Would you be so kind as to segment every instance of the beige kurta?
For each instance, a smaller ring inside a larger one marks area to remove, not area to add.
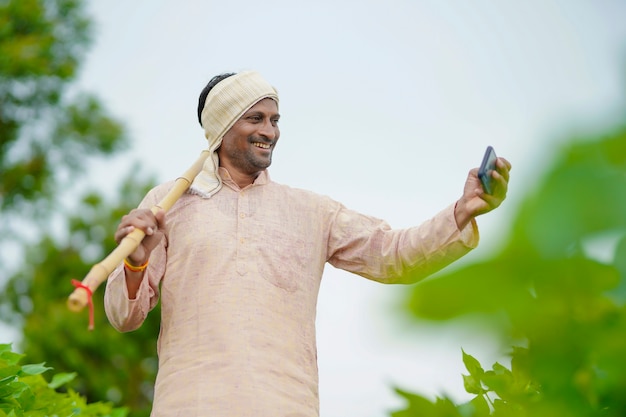
[[[136,299],[129,301],[122,266],[113,272],[107,281],[105,304],[107,315],[113,326],[121,331],[130,331],[139,327],[160,296],[162,315],[158,345],[159,363],[152,417],[194,416],[227,417],[317,417],[319,413],[317,360],[315,326],[317,296],[325,263],[385,283],[414,282],[440,269],[463,255],[478,244],[478,233],[474,222],[460,233],[457,229],[451,206],[418,227],[394,231],[384,221],[349,210],[330,198],[275,183],[264,173],[250,186],[240,190],[224,169],[219,169],[225,186],[209,200],[187,193],[167,213],[165,239],[152,253],[146,275]],[[146,197],[140,206],[150,207],[160,200],[173,183],[157,186]]]

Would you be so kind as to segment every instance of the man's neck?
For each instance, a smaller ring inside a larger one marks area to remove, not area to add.
[[[259,171],[253,174],[249,174],[240,172],[236,170],[230,169],[225,166],[221,166],[221,168],[225,169],[228,173],[232,181],[241,189],[253,184],[256,179],[262,171]]]

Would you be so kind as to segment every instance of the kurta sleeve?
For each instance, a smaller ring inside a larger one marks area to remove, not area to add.
[[[432,218],[418,226],[406,229],[392,229],[385,221],[357,213],[341,206],[336,213],[330,229],[328,250],[329,256],[328,262],[334,266],[382,283],[414,283],[438,271],[466,254],[478,245],[479,237],[477,225],[474,219],[462,230],[458,229],[454,216],[454,205],[451,205]]]
[[[123,263],[118,266],[108,277],[105,289],[104,302],[105,311],[108,319],[112,326],[118,330],[124,332],[135,330],[141,326],[148,314],[157,304],[159,297],[159,284],[164,275],[167,256],[167,239],[165,236],[156,248],[151,253],[148,266],[145,272],[135,299],[130,299],[127,288]],[[153,190],[147,195],[138,208],[150,208],[158,201]]]

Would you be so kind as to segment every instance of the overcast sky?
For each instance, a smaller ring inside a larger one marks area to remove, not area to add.
[[[416,225],[459,198],[468,170],[478,165],[487,144],[513,163],[509,199],[496,211],[479,219],[482,245],[461,262],[472,262],[489,255],[505,238],[518,203],[532,187],[558,144],[573,131],[597,131],[607,126],[623,106],[626,66],[626,2],[619,0],[444,1],[440,0],[264,1],[151,1],[93,0],[89,7],[95,22],[95,40],[82,74],[79,88],[97,93],[112,113],[126,123],[134,148],[122,158],[93,165],[87,175],[111,194],[134,161],[140,159],[144,172],[154,173],[161,182],[178,177],[207,145],[196,117],[197,96],[214,74],[255,68],[279,90],[282,134],[270,172],[273,180],[331,196],[351,208],[386,219],[394,228]],[[494,343],[477,333],[409,326],[392,313],[406,288],[379,285],[327,266],[318,307],[318,347],[322,417],[382,417],[402,403],[390,388],[394,385],[429,395],[447,394],[458,400],[470,398],[463,394],[461,347],[489,365],[502,354]]]

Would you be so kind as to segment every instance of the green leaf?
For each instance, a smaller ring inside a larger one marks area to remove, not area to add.
[[[512,384],[512,377],[510,372],[507,373],[499,371],[498,372],[492,371],[486,371],[483,379],[483,383],[487,386],[489,390],[496,392],[501,398],[507,398],[508,396],[509,390]]]
[[[480,380],[471,375],[462,375],[463,377],[464,387],[467,392],[471,394],[475,394],[479,395],[484,393],[484,389],[482,388]]]
[[[52,368],[44,366],[45,362],[38,364],[31,364],[22,366],[21,370],[21,374],[22,373],[26,375],[38,375],[52,369]]]
[[[496,373],[501,375],[504,374],[511,374],[511,371],[510,371],[504,366],[497,362],[493,365],[492,369],[493,369]]]
[[[466,368],[469,372],[471,376],[475,377],[478,381],[483,377],[484,371],[478,360],[477,360],[472,356],[468,354],[463,350],[462,351],[463,357],[463,361]]]
[[[4,376],[1,380],[0,378],[0,387],[11,382],[17,378],[17,376],[15,375],[10,375],[5,377]]]
[[[13,393],[15,392],[16,388],[14,384],[17,380],[14,380],[9,383],[1,386],[0,387],[0,400],[4,400],[9,398],[13,398]]]
[[[15,365],[19,363],[19,362],[25,355],[17,353],[10,351],[4,351],[0,353],[0,359],[4,360],[5,361],[10,365]]]
[[[17,398],[21,396],[23,392],[30,389],[30,387],[25,383],[18,381],[14,381],[16,382],[11,383],[12,392],[9,398]]]
[[[52,389],[56,389],[71,381],[75,379],[77,375],[74,371],[73,373],[63,373],[55,374],[52,379],[52,381],[47,385]]]
[[[412,413],[421,413],[421,415],[429,415],[434,409],[434,404],[429,400],[417,394],[411,393],[395,387],[395,392],[402,397],[408,401],[408,405],[405,411]],[[395,417],[399,417],[404,416],[404,414],[391,414]]]
[[[435,413],[433,413],[433,417],[465,417],[461,413],[459,409],[450,399],[446,398],[442,398],[438,397],[435,403]],[[418,416],[422,416],[425,414],[418,414]]]
[[[4,382],[6,378],[15,378],[18,374],[22,368],[18,365],[10,365],[12,366],[0,367],[0,385]]]
[[[459,407],[461,412],[463,416],[480,417],[486,417],[490,415],[490,408],[487,401],[483,395],[478,395],[472,399],[469,403],[464,404],[463,407]]]

